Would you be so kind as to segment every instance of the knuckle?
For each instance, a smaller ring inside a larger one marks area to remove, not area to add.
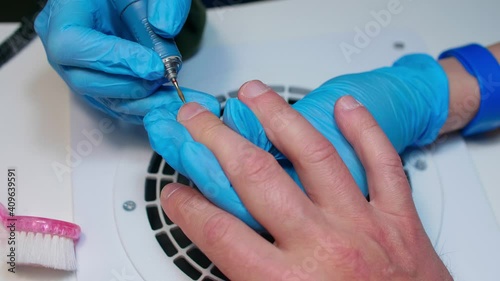
[[[71,86],[72,90],[79,94],[84,94],[85,92],[89,90],[89,87],[87,79],[80,71],[68,70],[66,70],[67,81]]]
[[[411,200],[411,189],[410,189],[408,181],[403,172],[401,174],[398,172],[388,172],[384,174],[384,180],[388,183],[386,184],[393,187],[397,187],[398,192],[402,200],[404,198],[407,200],[406,204],[409,204]]]
[[[178,207],[180,210],[193,211],[202,211],[206,209],[207,205],[207,204],[200,194],[196,193],[189,193],[191,194],[187,195],[179,202]]]
[[[374,224],[372,227],[378,230],[374,231],[376,232],[376,240],[381,242],[380,243],[385,246],[398,247],[406,248],[405,237],[400,231],[400,230],[391,226],[387,226],[383,228],[378,227],[378,229]]]
[[[271,112],[270,116],[272,116],[270,120],[270,129],[275,133],[281,132],[289,125],[295,120],[300,117],[300,114],[289,106],[288,104],[279,104],[274,106],[270,111]]]
[[[377,241],[385,248],[390,252],[394,254],[402,267],[405,271],[410,272],[416,272],[418,265],[417,261],[414,257],[416,252],[421,250],[415,245],[422,245],[420,241],[416,241],[419,239],[413,231],[416,227],[408,225],[408,229],[403,230],[394,226],[390,227],[380,228],[376,236]]]
[[[331,263],[335,265],[336,267],[341,268],[349,269],[353,272],[361,272],[360,270],[366,265],[363,256],[362,252],[359,247],[357,247],[353,241],[354,238],[341,235],[333,238],[329,238],[331,242],[321,242],[320,244],[323,249],[327,252]],[[324,234],[328,237],[330,233]]]
[[[224,124],[219,120],[217,120],[213,122],[210,122],[210,124],[205,125],[204,129],[201,131],[201,135],[204,143],[211,143],[215,141],[219,138],[220,134],[220,130],[224,129]]]
[[[130,98],[133,99],[141,99],[146,97],[150,95],[152,91],[150,85],[145,82],[141,83],[135,83],[131,85]]]
[[[334,158],[336,152],[335,151],[331,143],[325,139],[313,142],[310,142],[303,147],[301,152],[299,153],[300,157],[305,163],[310,164],[320,164]]]
[[[52,62],[57,64],[64,65],[69,61],[70,61],[73,55],[72,52],[72,48],[68,48],[68,44],[72,44],[70,43],[74,41],[68,37],[69,33],[65,31],[61,31],[52,33],[48,36],[47,41],[47,51],[49,58]]]
[[[48,23],[44,20],[46,19],[45,11],[41,11],[39,15],[36,18],[34,24],[34,28],[37,33],[37,34],[42,35],[45,33],[41,32],[47,29],[47,27]]]
[[[254,157],[254,155],[256,151],[255,147],[251,143],[244,141],[245,142],[240,142],[237,146],[236,150],[238,154],[237,157],[228,162],[225,168],[225,171],[229,174],[233,176],[237,176],[241,174],[245,168],[243,164],[245,162],[240,159],[246,160]]]
[[[269,184],[263,188],[264,198],[264,206],[272,206],[273,210],[278,214],[285,216],[289,215],[293,218],[292,212],[289,211],[295,206],[290,206],[291,200],[288,200],[286,192],[281,189],[275,184]]]
[[[208,206],[209,203],[198,193],[192,192],[185,192],[181,194],[180,192],[177,192],[167,199],[165,203],[166,207],[176,215],[175,217],[179,217],[186,223],[190,223],[195,217],[199,216],[199,214],[204,212]]]
[[[341,266],[345,268],[351,268],[355,270],[359,269],[362,260],[362,256],[360,250],[353,247],[348,247],[340,246],[336,248],[336,254],[334,260],[336,265]]]
[[[228,215],[224,213],[218,213],[207,219],[202,228],[202,232],[206,243],[211,246],[228,244],[233,237],[230,236],[230,231],[235,223],[235,219]]]
[[[67,25],[69,26],[63,25],[65,26],[59,26],[56,28],[51,28],[51,29],[47,36],[47,51],[53,61],[59,64],[66,64],[72,60],[78,50],[82,48],[78,48],[78,44],[82,42],[82,38],[86,37],[90,31],[87,31],[84,33],[75,26]]]
[[[375,161],[380,167],[381,175],[383,176],[383,180],[393,186],[401,186],[408,185],[408,182],[402,166],[402,162],[400,157],[395,153],[379,153],[376,157]]]
[[[371,139],[374,134],[378,129],[379,127],[375,120],[372,118],[368,118],[362,121],[361,121],[358,128],[359,128],[359,139],[363,140],[370,139]]]
[[[376,155],[376,162],[385,167],[393,169],[402,169],[402,162],[400,157],[396,153],[386,152],[381,152]]]
[[[277,172],[278,172],[277,165],[275,165],[275,160],[273,156],[269,154],[260,151],[256,148],[252,148],[253,152],[253,156],[245,158],[243,163],[242,168],[244,176],[248,181],[253,182],[264,182],[269,180],[276,176]]]

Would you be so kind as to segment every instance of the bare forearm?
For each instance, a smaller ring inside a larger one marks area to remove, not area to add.
[[[476,78],[468,73],[464,68],[459,61],[454,58],[448,58],[439,61],[439,62],[445,71],[449,82],[449,93],[450,97],[449,106],[449,113],[447,121],[441,130],[441,133],[445,133],[461,129],[473,119],[478,110],[480,102],[480,95],[479,86]],[[488,47],[498,61],[500,61],[500,43],[498,43]]]

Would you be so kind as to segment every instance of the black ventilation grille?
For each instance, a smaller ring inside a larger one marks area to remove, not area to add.
[[[152,230],[155,231],[155,237],[159,245],[164,252],[183,273],[192,280],[210,280],[214,281],[229,280],[213,264],[203,252],[197,248],[178,226],[173,223],[170,219],[163,211],[159,202],[161,192],[164,186],[170,183],[177,182],[185,184],[196,188],[191,181],[178,173],[165,162],[162,159],[156,174],[149,173],[145,180],[145,189],[146,213]],[[159,156],[155,153],[152,157],[150,167],[154,165]]]

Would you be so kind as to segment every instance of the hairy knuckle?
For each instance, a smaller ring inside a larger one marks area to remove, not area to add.
[[[207,244],[215,247],[215,245],[223,245],[228,243],[230,239],[234,239],[229,235],[231,227],[235,224],[235,219],[223,213],[218,213],[214,215],[207,219],[202,228],[202,231],[204,239]]]

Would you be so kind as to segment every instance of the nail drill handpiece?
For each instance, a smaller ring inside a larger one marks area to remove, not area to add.
[[[143,0],[111,0],[116,9],[120,15],[121,20],[123,21],[137,42],[146,47],[153,49],[161,58],[165,67],[165,77],[173,84],[176,89],[180,99],[185,103],[185,99],[183,93],[178,84],[177,75],[182,66],[182,57],[174,40],[170,38],[163,38],[155,33],[149,23],[147,15],[147,2]]]

